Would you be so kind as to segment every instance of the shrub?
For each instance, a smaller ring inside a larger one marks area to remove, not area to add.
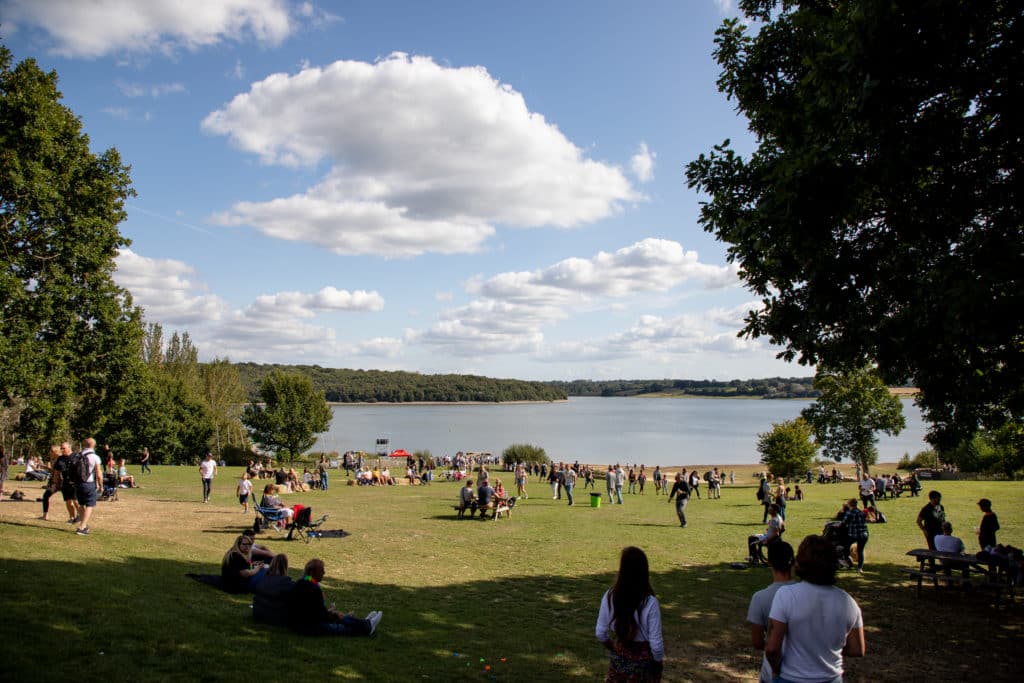
[[[905,470],[912,470],[920,468],[933,468],[937,467],[937,455],[935,451],[930,449],[918,452],[912,459],[906,452],[898,463],[898,469]]]
[[[543,448],[527,444],[512,444],[505,449],[502,454],[502,463],[507,466],[512,465],[518,462],[529,463],[548,463],[551,461]]]

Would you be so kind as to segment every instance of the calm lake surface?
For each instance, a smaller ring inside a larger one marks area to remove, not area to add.
[[[435,456],[452,455],[460,451],[501,453],[509,444],[527,443],[544,448],[551,459],[595,463],[644,463],[649,465],[750,464],[759,462],[756,446],[757,434],[771,430],[772,424],[795,418],[810,401],[739,399],[610,398],[588,397],[557,403],[490,405],[336,405],[330,431],[321,435],[313,450],[337,451],[356,450],[375,452],[377,438],[389,438],[389,449],[428,450]],[[923,439],[927,428],[917,407],[909,400],[902,400],[907,426],[898,437],[879,436],[880,462],[895,462],[905,453],[914,454],[929,447]]]

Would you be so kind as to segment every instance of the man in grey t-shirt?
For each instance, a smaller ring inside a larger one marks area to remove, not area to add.
[[[779,540],[768,545],[767,561],[772,571],[773,583],[753,595],[748,609],[747,620],[751,628],[751,640],[754,648],[764,651],[772,601],[779,588],[792,582],[791,572],[794,559],[794,551],[789,543]],[[766,657],[763,657],[759,681],[763,683],[771,683],[773,678],[771,667]]]

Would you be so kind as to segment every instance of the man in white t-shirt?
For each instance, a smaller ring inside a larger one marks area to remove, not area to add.
[[[81,510],[80,524],[75,533],[83,536],[90,534],[89,523],[93,510],[96,505],[98,495],[102,487],[102,463],[100,458],[94,451],[96,443],[94,438],[87,438],[84,442],[84,447],[80,455],[88,460],[89,474],[85,481],[78,482],[76,489],[76,496]]]
[[[863,509],[867,509],[869,505],[875,505],[876,482],[866,472],[859,483],[860,498],[862,503]]]
[[[947,521],[942,524],[943,534],[934,536],[935,551],[960,554],[965,554],[965,545],[961,538],[952,535],[953,529],[952,524]]]
[[[206,456],[199,466],[202,481],[203,491],[203,502],[208,504],[212,489],[212,480],[217,472],[217,464],[210,452],[207,452]]]

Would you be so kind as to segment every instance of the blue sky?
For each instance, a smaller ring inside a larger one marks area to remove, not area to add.
[[[204,358],[474,374],[530,379],[807,376],[814,370],[781,362],[765,341],[736,338],[746,312],[758,303],[740,284],[721,244],[697,226],[700,196],[685,187],[684,164],[728,137],[745,154],[754,146],[744,121],[714,85],[719,71],[711,56],[714,30],[735,9],[725,0],[618,2],[290,2],[283,0],[186,0],[142,3],[131,0],[0,0],[0,38],[19,60],[29,57],[58,72],[65,103],[81,118],[95,151],[115,146],[131,169],[136,191],[121,229],[133,244],[119,256],[116,278],[145,310],[147,320],[190,333]]]

